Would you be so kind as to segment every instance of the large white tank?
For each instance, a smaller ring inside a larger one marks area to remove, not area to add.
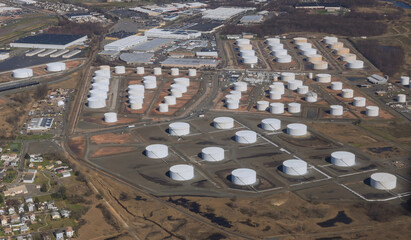
[[[113,112],[107,112],[109,113],[105,113],[104,116],[104,121],[107,123],[112,123],[117,122],[117,113]]]
[[[169,109],[168,104],[162,103],[160,104],[159,105],[159,112],[164,113],[169,111]]]
[[[336,42],[332,44],[331,45],[331,49],[336,50],[342,48],[343,48],[343,43],[341,42]]]
[[[176,97],[172,96],[165,96],[164,99],[164,103],[168,105],[176,105]]]
[[[95,89],[94,90],[90,90],[89,94],[90,96],[90,98],[98,98],[107,99],[108,95],[107,97],[107,92],[101,90]]]
[[[350,53],[350,49],[348,48],[343,48],[345,47],[338,49],[335,51],[336,54],[341,56],[347,54],[348,54]]]
[[[110,72],[111,70],[110,71],[110,66],[108,65],[102,65],[98,68],[101,70],[102,70]]]
[[[143,75],[145,72],[145,68],[143,67],[137,67],[136,69],[136,73],[140,75]]]
[[[255,56],[247,56],[243,57],[243,62],[246,64],[257,64],[258,62],[258,58]]]
[[[277,131],[281,129],[281,120],[273,118],[266,118],[268,119],[263,119],[261,122],[261,128],[265,130],[272,131]]]
[[[106,107],[106,103],[105,99],[101,98],[94,97],[90,97],[89,99],[88,97],[88,102],[87,104],[89,108],[94,109],[102,108]]]
[[[94,76],[99,77],[106,77],[110,78],[111,76],[110,71],[102,70],[97,70],[94,72]]]
[[[330,108],[330,114],[334,116],[342,116],[343,114],[343,106],[339,105],[331,105]]]
[[[257,140],[257,136],[256,132],[248,130],[240,130],[242,131],[237,131],[235,134],[235,138],[236,142],[244,144],[248,144],[255,143]]]
[[[238,99],[241,99],[242,94],[241,91],[234,90],[229,92],[231,93],[228,95],[233,95],[238,97]]]
[[[138,99],[133,99],[131,100],[130,101],[130,107],[131,109],[136,110],[142,109],[143,105],[143,101],[142,99],[136,100]]]
[[[282,170],[285,174],[293,176],[299,176],[307,174],[307,162],[297,159],[291,159],[283,162],[282,166]]]
[[[377,117],[379,114],[379,107],[377,106],[367,106],[366,109],[366,115],[370,117]]]
[[[283,49],[284,48],[283,44],[279,43],[277,44],[275,44],[269,45],[269,50],[273,51],[274,50],[279,49]]]
[[[294,39],[293,37],[293,41],[296,45],[297,44],[307,43],[307,38],[301,37],[295,37]]]
[[[18,79],[32,77],[33,75],[33,70],[31,69],[25,68],[21,68],[23,69],[19,69],[13,70],[13,77]]]
[[[187,87],[190,85],[190,79],[185,77],[180,77],[182,78],[176,78],[174,79],[174,83],[183,85]]]
[[[277,90],[274,90],[269,92],[269,96],[271,100],[280,100],[282,97],[282,92]]]
[[[126,73],[126,69],[125,66],[118,66],[114,67],[114,72],[117,74],[124,74]]]
[[[334,90],[338,90],[336,91],[342,90],[343,84],[344,83],[340,82],[336,81],[338,82],[331,82],[331,89]]]
[[[287,87],[290,90],[297,90],[298,87],[303,86],[303,82],[300,80],[290,80],[289,82],[288,80]]]
[[[109,85],[99,82],[100,83],[93,83],[92,85],[92,89],[95,90],[99,90],[107,92],[109,91]]]
[[[304,124],[297,123],[287,124],[287,134],[291,135],[292,136],[303,136],[307,134],[307,126]]]
[[[203,148],[201,154],[203,160],[211,162],[215,162],[224,160],[224,149],[220,147],[205,147],[207,148]]]
[[[329,74],[317,74],[316,77],[317,82],[322,83],[330,83],[331,81],[331,75]]]
[[[145,89],[155,89],[157,87],[157,83],[155,79],[145,79],[147,80],[143,80],[143,82]]]
[[[93,77],[93,83],[103,83],[107,85],[109,85],[110,81],[110,79],[106,77]]]
[[[298,44],[297,49],[300,50],[306,49],[310,49],[312,48],[312,44],[310,43],[301,43],[303,44]]]
[[[356,60],[354,61],[348,61],[347,64],[347,68],[352,69],[362,69],[364,66],[364,62],[360,60]]]
[[[266,40],[266,44],[269,45],[278,44],[280,43],[280,39],[278,38],[267,38]]]
[[[244,58],[244,57],[251,56],[255,56],[255,51],[253,50],[241,50],[240,52],[240,56]]]
[[[236,91],[231,91],[234,93],[231,93],[225,96],[225,100],[227,101],[228,100],[234,100],[238,102],[240,101],[241,97],[242,96],[233,92],[238,92]]]
[[[355,154],[345,151],[336,151],[331,154],[331,163],[337,166],[342,167],[347,167],[355,165]]]
[[[145,149],[145,154],[148,158],[157,159],[164,158],[168,156],[169,152],[168,147],[167,145],[159,144],[151,144],[153,145],[148,145]]]
[[[293,114],[298,113],[302,112],[301,111],[301,105],[300,103],[292,102],[294,103],[289,103],[288,106],[288,112]]]
[[[301,52],[302,55],[307,56],[315,55],[317,54],[317,50],[313,48],[304,48],[306,49],[302,49]]]
[[[285,90],[284,83],[282,82],[274,82],[273,84],[269,86],[269,90],[272,91],[278,91],[282,94],[284,94]]]
[[[317,93],[313,92],[307,92],[305,95],[305,100],[308,102],[313,103],[317,102],[318,98],[318,97]]]
[[[397,97],[397,101],[400,103],[405,103],[406,101],[406,95],[404,94],[398,94]]]
[[[373,173],[370,177],[370,185],[375,188],[381,190],[391,190],[395,188],[396,188],[397,178],[395,175],[387,173]]]
[[[171,68],[171,75],[174,76],[178,76],[179,74],[179,68]]]
[[[352,89],[342,89],[342,97],[345,98],[353,98],[354,96],[354,90]]]
[[[197,74],[197,70],[195,69],[188,69],[188,76],[193,77],[195,77]]]
[[[190,132],[190,126],[188,123],[182,122],[176,122],[169,124],[169,132],[171,136],[181,136],[188,135]]]
[[[366,98],[362,97],[354,97],[353,105],[356,107],[365,107],[366,105]]]
[[[153,74],[156,75],[162,75],[162,68],[160,67],[156,67],[154,68],[153,69]]]
[[[322,55],[316,54],[312,54],[314,55],[308,55],[307,57],[307,61],[312,63],[314,62],[318,62],[322,61]]]
[[[271,54],[276,57],[283,56],[288,54],[288,51],[285,49],[274,49]]]
[[[316,61],[318,62],[312,62],[313,68],[313,69],[318,70],[324,70],[328,69],[328,62],[324,61]]]
[[[256,171],[252,169],[246,168],[240,168],[233,170],[231,173],[231,180],[234,184],[243,186],[255,184],[257,182]]]
[[[230,100],[226,100],[226,105],[227,109],[234,110],[234,109],[238,109],[239,107],[239,100],[233,99],[228,99]]]
[[[218,118],[214,118],[213,122],[213,126],[218,129],[230,129],[234,127],[234,119],[230,117],[216,117]]]
[[[171,92],[171,96],[173,96],[177,98],[178,98],[182,97],[182,93],[180,89],[171,89],[170,92]]]
[[[300,94],[304,94],[308,93],[309,89],[309,87],[304,85],[303,86],[299,86],[297,89],[297,93]]]
[[[286,81],[295,80],[295,74],[290,72],[283,72],[280,74],[281,78],[282,81]]]
[[[66,70],[66,64],[63,62],[52,62],[54,63],[50,63],[46,64],[46,67],[47,71],[52,72],[58,72]]]
[[[144,85],[138,84],[132,84],[128,86],[128,92],[140,93],[144,95],[145,91]]]
[[[242,92],[247,91],[247,83],[245,82],[237,82],[235,83],[234,84],[234,89],[235,91],[239,91]]]
[[[193,177],[194,179],[194,170],[193,166],[185,164],[179,164],[171,167],[170,167],[169,171],[169,175],[171,179],[178,181],[184,181],[191,180]]]
[[[260,101],[257,101],[257,106],[256,106],[258,111],[266,111],[269,106],[269,102],[264,100]]]
[[[289,55],[279,55],[281,56],[277,56],[275,60],[277,61],[275,62],[282,63],[290,63],[292,61],[292,57]]]
[[[346,62],[351,61],[355,61],[356,59],[356,55],[351,53],[346,53],[348,54],[342,54],[340,58],[341,60]]]
[[[275,102],[277,103],[271,103],[270,106],[270,113],[275,114],[283,114],[284,112],[284,105],[283,103],[279,103]]]
[[[401,76],[400,79],[402,85],[407,86],[405,85],[410,85],[410,77],[406,76]]]
[[[334,43],[338,42],[338,38],[337,37],[327,36],[323,38],[323,42],[326,44],[330,45]]]
[[[250,44],[240,44],[239,46],[238,44],[238,49],[239,51],[248,50],[252,50],[252,45]]]
[[[246,44],[250,44],[250,40],[249,39],[239,38],[241,39],[237,39],[236,42],[237,45]]]

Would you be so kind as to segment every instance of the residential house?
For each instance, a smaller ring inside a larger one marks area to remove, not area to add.
[[[19,213],[24,213],[25,212],[24,208],[24,204],[21,204],[18,209],[18,213],[21,214]]]
[[[51,202],[47,204],[47,209],[52,210],[58,210],[56,206],[55,207],[54,202]]]
[[[8,211],[9,215],[15,214],[16,212],[14,207],[9,207]]]
[[[55,233],[56,240],[64,240],[64,232],[61,230],[57,230]]]
[[[65,231],[67,238],[72,238],[74,236],[74,232],[72,227],[70,226],[71,227],[67,227],[65,230]]]
[[[65,218],[69,218],[70,216],[70,211],[66,210],[61,210],[60,212],[61,216]]]
[[[34,155],[30,155],[30,162],[37,162],[35,163],[39,162],[43,162],[43,157],[41,155],[37,154],[32,154]]]
[[[25,200],[26,203],[34,203],[33,198],[31,197],[26,197]]]
[[[0,218],[1,220],[1,224],[3,227],[7,225],[8,225],[8,221],[6,216],[4,215],[3,214]]]
[[[11,216],[11,221],[9,222],[14,223],[19,223],[20,221],[20,217],[16,214],[15,214]]]
[[[21,218],[21,222],[23,223],[27,223],[25,222],[29,221],[29,216],[22,216]]]
[[[26,225],[22,225],[20,228],[20,233],[23,234],[27,234],[29,231],[29,227]]]
[[[29,212],[31,212],[35,211],[35,204],[33,203],[28,203],[27,206]]]
[[[25,185],[21,185],[16,187],[10,188],[8,190],[4,191],[4,196],[14,196],[18,194],[27,194],[28,192],[27,187]]]
[[[60,219],[61,217],[59,213],[57,212],[52,212],[51,215],[52,219]]]
[[[5,235],[6,234],[11,234],[12,232],[12,228],[8,227],[6,228],[4,228]]]
[[[31,222],[33,223],[36,219],[36,215],[34,213],[30,213],[29,216]]]

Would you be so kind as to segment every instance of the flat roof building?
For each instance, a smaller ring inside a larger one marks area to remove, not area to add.
[[[104,48],[105,51],[119,51],[126,50],[132,48],[132,47],[145,42],[147,41],[147,37],[146,36],[142,36],[132,35],[125,38],[123,38],[105,45]]]
[[[27,130],[28,131],[45,131],[50,129],[53,123],[54,119],[55,118],[33,118],[28,125]]]
[[[128,64],[148,64],[154,55],[155,54],[149,53],[122,53],[119,58]]]
[[[171,67],[190,68],[216,68],[219,63],[219,61],[214,59],[203,59],[183,58],[170,58],[172,57],[168,58],[164,61],[161,64],[162,67]]]
[[[153,52],[165,46],[171,45],[174,41],[173,39],[165,38],[156,38],[143,43],[136,46],[131,49],[132,51],[145,52]]]
[[[249,24],[258,23],[262,21],[263,20],[263,16],[261,15],[249,15],[247,16],[243,16],[240,20],[241,23],[245,24]]]
[[[157,29],[151,29],[145,32],[145,36],[151,38],[161,38],[180,39],[186,40],[189,39],[193,39],[197,38],[201,36],[201,32],[194,30],[175,30]]]
[[[76,35],[54,34],[37,34],[39,35],[30,36],[18,39],[12,43],[10,43],[10,47],[23,48],[35,48],[56,49],[65,49],[71,46],[83,44],[87,40],[87,36],[83,35]]]

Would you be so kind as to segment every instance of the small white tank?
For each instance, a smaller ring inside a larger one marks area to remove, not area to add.
[[[297,90],[298,87],[303,86],[303,82],[300,80],[290,80],[289,82],[288,80],[287,87],[290,90]]]
[[[233,90],[232,92],[231,90],[229,95],[233,95],[238,97],[238,99],[241,99],[242,94],[241,91],[239,91]]]
[[[52,72],[58,72],[66,70],[66,64],[63,62],[56,62],[52,63],[46,64],[46,67],[47,71]]]
[[[23,69],[19,69],[13,70],[13,74],[12,72],[13,77],[18,79],[32,77],[33,75],[33,70],[31,69],[25,68],[21,68]]]
[[[240,101],[241,97],[241,95],[233,94],[229,94],[225,96],[225,100],[227,101],[230,100],[234,100],[238,102]]]
[[[330,83],[331,81],[331,75],[329,74],[317,74],[316,77],[317,82],[322,83]]]
[[[301,105],[300,103],[292,102],[294,103],[289,103],[288,106],[288,112],[293,114],[298,113],[302,112],[301,111]]]
[[[332,44],[331,45],[331,49],[336,50],[342,48],[343,48],[343,43],[341,42],[336,42]]]
[[[279,49],[283,49],[284,48],[283,44],[279,43],[277,44],[275,44],[269,45],[269,50],[273,51],[274,50]]]
[[[188,123],[182,122],[176,122],[169,124],[169,134],[172,136],[181,136],[188,135],[190,132],[190,126]]]
[[[271,54],[275,57],[283,56],[288,54],[288,51],[285,49],[276,49],[272,50]]]
[[[401,76],[400,79],[401,83],[403,86],[410,85],[410,77],[406,76]]]
[[[312,65],[313,65],[313,69],[318,70],[327,70],[328,68],[328,63],[325,61],[316,61],[318,62],[313,62]]]
[[[197,76],[197,70],[195,69],[189,69],[188,72],[188,76],[193,77]]]
[[[231,172],[231,180],[234,184],[242,186],[245,186],[254,184],[257,182],[256,171],[252,169],[246,168],[240,168],[236,169]]]
[[[106,100],[102,98],[93,97],[89,97],[91,98],[88,98],[88,104],[87,104],[89,108],[93,109],[97,109],[106,107]]]
[[[226,107],[231,110],[238,109],[239,107],[239,101],[234,99],[228,99],[230,100],[226,100]]]
[[[297,93],[300,94],[304,94],[308,93],[309,89],[309,87],[304,85],[303,86],[299,86],[297,89]]]
[[[247,83],[245,82],[237,82],[235,83],[234,84],[234,90],[242,92],[247,91]]]
[[[282,94],[281,92],[277,90],[274,90],[269,92],[269,96],[271,100],[280,100],[282,98]]]
[[[142,99],[140,100],[136,100],[132,99],[134,100],[130,100],[130,108],[133,110],[137,110],[142,109],[143,105],[143,103]]]
[[[180,77],[182,78],[176,78],[174,79],[174,83],[184,85],[187,87],[190,86],[190,79],[185,77]]]
[[[104,121],[107,123],[113,123],[117,122],[117,113],[113,112],[107,112],[109,113],[105,113],[104,116]]]
[[[366,98],[362,97],[354,97],[353,105],[356,107],[365,107],[366,105]]]
[[[313,79],[313,73],[309,72],[311,73],[308,73],[308,77],[309,79]]]
[[[110,71],[102,70],[98,70],[94,72],[94,76],[99,77],[106,77],[110,78],[111,76]]]
[[[284,104],[282,103],[271,103],[270,106],[270,113],[275,114],[283,114],[284,112]]]
[[[338,90],[336,91],[342,90],[343,85],[342,82],[331,82],[331,89],[334,90]]]
[[[164,113],[169,111],[169,109],[168,104],[159,104],[159,112],[160,112]]]
[[[129,94],[130,92],[139,93],[144,95],[145,91],[144,85],[138,84],[132,84],[128,86],[128,90]]]
[[[182,84],[171,84],[170,89],[173,90],[173,89],[177,89],[183,93],[186,93],[187,91],[187,86]]]
[[[305,96],[305,100],[308,102],[313,103],[317,102],[318,98],[318,97],[317,93],[313,92],[307,92]]]
[[[237,45],[246,44],[250,44],[250,40],[249,39],[239,38],[241,39],[237,39],[236,42]]]
[[[273,84],[269,86],[269,90],[272,91],[278,91],[282,94],[286,93],[285,92],[285,90],[284,83],[282,82],[274,82]]]
[[[342,97],[345,98],[352,98],[354,97],[354,93],[353,89],[342,89]]]
[[[156,67],[154,68],[153,69],[153,74],[156,75],[162,75],[162,68],[160,67]]]
[[[177,68],[171,68],[171,75],[174,76],[178,76],[179,74],[179,69]]]
[[[317,54],[317,50],[313,48],[305,48],[307,49],[302,49],[301,52],[301,54],[305,56],[309,56]]]
[[[108,85],[105,83],[100,82],[98,83],[93,83],[92,85],[92,89],[95,90],[99,90],[107,92],[109,91],[109,85]]]
[[[331,105],[330,108],[330,114],[334,116],[342,116],[343,114],[343,106],[339,105]]]
[[[345,47],[338,49],[335,51],[336,54],[341,56],[347,54],[348,54],[350,53],[350,49],[348,48],[343,48]]]
[[[337,166],[342,167],[349,167],[355,165],[355,154],[351,153],[352,152],[340,151],[336,151],[331,154],[331,163]]]
[[[276,62],[281,63],[290,63],[292,61],[292,57],[289,55],[281,55],[276,57]]]
[[[269,106],[269,102],[268,101],[264,101],[264,100],[262,101],[257,101],[257,110],[260,111],[266,111]]]
[[[364,62],[360,60],[356,60],[354,61],[348,61],[347,64],[347,68],[352,69],[360,69],[364,68]]]
[[[316,54],[312,54],[314,55],[308,55],[307,57],[307,61],[312,63],[317,62],[321,62],[322,60],[322,55]]]
[[[203,148],[201,154],[203,160],[211,162],[216,162],[224,160],[225,155],[224,150],[223,148],[219,147],[205,147],[207,148]]]
[[[230,117],[216,117],[218,118],[214,118],[213,122],[213,126],[218,129],[232,129],[234,126],[234,119]]]
[[[194,170],[193,166],[185,164],[180,164],[170,167],[169,171],[169,175],[171,179],[178,181],[185,181],[190,180],[194,178]]]
[[[257,140],[257,136],[256,132],[248,130],[240,130],[242,131],[237,131],[235,134],[235,138],[236,142],[244,144],[248,144],[255,143]]]
[[[307,162],[297,159],[291,159],[283,162],[282,167],[282,171],[286,174],[292,176],[301,176],[307,174]]]
[[[94,90],[90,90],[89,94],[90,96],[90,98],[98,98],[107,99],[108,95],[107,97],[107,92],[101,90],[95,89]]]
[[[157,88],[157,83],[155,79],[145,79],[147,80],[143,80],[144,88],[147,89],[153,89]]]
[[[145,149],[145,154],[148,158],[157,159],[164,158],[168,156],[169,152],[168,147],[167,145],[159,144],[151,144],[153,145],[148,145]]]
[[[126,73],[126,69],[125,66],[117,66],[113,68],[115,69],[114,70],[115,74],[124,74]]]
[[[247,56],[243,57],[243,63],[248,64],[257,64],[258,62],[258,58],[255,56]]]
[[[307,43],[307,38],[301,37],[297,37],[293,38],[293,40],[294,44],[298,44]]]
[[[98,68],[101,70],[110,72],[111,70],[110,71],[110,66],[108,65],[102,65]]]
[[[240,56],[244,58],[245,57],[251,56],[255,56],[255,51],[253,50],[241,50],[240,52]]]
[[[327,36],[323,38],[323,42],[326,44],[330,45],[334,43],[338,42],[338,38],[329,36]]]
[[[391,190],[396,188],[397,178],[395,175],[387,173],[373,173],[370,178],[370,185],[375,188],[381,190]]]
[[[168,105],[176,105],[176,97],[172,96],[165,96],[164,99],[164,103]]]
[[[297,47],[298,50],[312,49],[312,44],[310,43],[301,43],[303,44],[298,44]]]
[[[267,38],[266,40],[266,44],[269,45],[278,44],[280,43],[280,39],[278,38]]]
[[[177,98],[178,98],[182,97],[182,93],[181,90],[177,89],[171,89],[170,92],[171,92],[171,96],[173,96]]]
[[[375,117],[379,116],[379,107],[375,106],[367,106],[366,109],[366,115],[370,117]]]
[[[143,75],[145,72],[145,68],[143,67],[137,67],[136,69],[136,73],[140,75]]]
[[[405,103],[406,101],[406,95],[404,94],[398,94],[397,97],[397,101],[400,103]]]
[[[273,118],[266,118],[268,119],[263,119],[261,122],[261,128],[268,131],[279,131],[281,128],[281,120]]]
[[[287,134],[291,135],[292,136],[303,136],[307,134],[307,126],[304,124],[297,123],[287,124]]]
[[[283,72],[280,74],[281,78],[282,81],[286,81],[295,80],[295,74],[290,72]]]
[[[342,54],[340,58],[341,60],[345,62],[358,60],[356,58],[357,56],[356,55],[351,53],[346,53],[348,54]]]

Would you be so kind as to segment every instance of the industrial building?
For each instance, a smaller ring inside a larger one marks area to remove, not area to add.
[[[27,126],[27,131],[46,131],[50,129],[53,123],[54,119],[55,118],[33,118],[29,123],[28,128]]]
[[[214,59],[203,59],[183,58],[170,58],[172,57],[168,58],[164,61],[161,64],[162,67],[170,67],[191,68],[200,68],[207,67],[216,68],[219,63],[219,61]]]
[[[157,29],[151,29],[145,32],[145,36],[149,38],[161,38],[180,39],[186,40],[189,39],[193,39],[197,38],[201,36],[201,32],[194,30],[175,30]]]
[[[161,48],[172,44],[174,41],[173,39],[165,38],[156,38],[143,43],[139,44],[131,49],[132,51],[143,52],[154,52]]]
[[[255,8],[246,8],[228,7],[219,7],[215,9],[209,9],[203,12],[203,18],[206,19],[218,20],[222,20],[222,21],[230,19],[235,16],[244,12],[251,10],[255,10]]]
[[[368,80],[368,81],[374,84],[386,84],[388,80],[388,79],[383,77],[376,74],[374,74],[366,79]]]
[[[155,54],[149,53],[122,53],[119,58],[128,64],[148,64],[154,55]]]
[[[104,50],[107,51],[121,51],[129,49],[141,43],[143,43],[147,41],[147,37],[146,36],[142,36],[132,35],[133,36],[126,37],[110,43],[104,46]]]
[[[12,43],[10,43],[10,47],[23,48],[34,48],[55,49],[65,49],[71,46],[84,44],[83,43],[87,40],[87,36],[83,35],[75,35],[53,34],[37,34],[39,35],[30,36],[23,38],[19,39]]]
[[[244,16],[240,19],[240,23],[245,24],[252,24],[261,22],[263,20],[263,16],[261,15],[247,15],[249,16]]]
[[[9,52],[4,51],[0,51],[0,61],[4,60],[9,58],[10,56]]]

